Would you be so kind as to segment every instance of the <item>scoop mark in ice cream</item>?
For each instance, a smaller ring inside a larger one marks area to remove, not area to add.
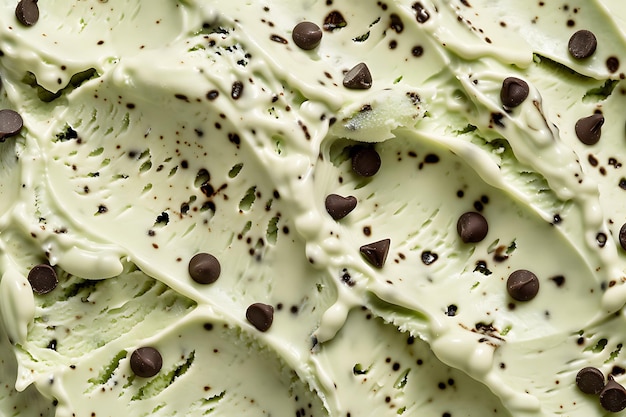
[[[457,222],[457,232],[461,239],[465,243],[477,243],[483,240],[486,236],[488,232],[488,223],[484,216],[477,212],[466,212],[460,216]]]
[[[613,377],[609,375],[608,382],[599,394],[600,402],[603,408],[611,412],[618,412],[626,408],[626,389],[622,385],[615,381]]]
[[[379,241],[364,245],[360,247],[360,252],[370,264],[378,268],[382,268],[384,266],[388,253],[390,247],[391,239],[384,239]]]
[[[259,331],[264,332],[268,330],[271,326],[273,322],[273,318],[274,310],[273,306],[262,303],[254,303],[247,308],[246,315],[247,320]]]
[[[19,113],[9,109],[2,109],[0,112],[0,141],[4,141],[4,139],[15,135],[19,133],[23,126],[23,120]]]
[[[365,63],[359,63],[347,72],[344,77],[343,82],[344,87],[351,89],[367,89],[371,88],[372,84],[372,77],[370,71]]]
[[[354,172],[363,177],[370,177],[376,174],[380,168],[381,164],[381,158],[377,151],[372,147],[357,147],[352,156],[352,168]]]
[[[507,291],[512,298],[518,301],[528,301],[534,298],[537,294],[539,290],[539,281],[536,275],[530,271],[522,269],[513,272],[509,277],[507,281]]]
[[[40,264],[32,268],[29,273],[27,278],[34,292],[41,295],[46,294],[55,289],[58,283],[58,277],[54,268],[46,264]]]
[[[596,368],[592,367],[585,367],[579,371],[576,377],[576,384],[581,391],[587,394],[599,394],[605,386],[605,381],[604,376],[600,370]]]
[[[219,277],[221,273],[221,265],[216,257],[207,253],[199,253],[194,255],[189,262],[188,271],[193,280],[201,284],[210,284],[215,282]]]
[[[304,21],[297,24],[294,28],[292,34],[292,38],[295,44],[300,48],[306,50],[311,50],[317,47],[320,43],[322,36],[322,30],[317,24],[308,21]]]
[[[595,36],[591,31],[587,30],[579,30],[572,35],[569,40],[568,44],[568,48],[569,52],[574,58],[578,59],[582,59],[590,57],[595,52],[597,45],[597,40]]]
[[[325,206],[327,211],[331,217],[335,220],[339,220],[343,218],[351,212],[356,207],[357,203],[357,199],[353,196],[344,197],[337,194],[329,194],[325,200]]]
[[[26,26],[31,26],[38,22],[39,16],[39,9],[37,3],[38,0],[20,0],[16,7],[15,14],[18,21],[22,24]]]
[[[507,77],[503,82],[500,94],[501,101],[505,107],[511,108],[519,106],[528,96],[529,92],[529,86],[525,81],[515,77]]]
[[[130,363],[131,368],[135,375],[144,378],[149,378],[154,376],[162,369],[162,357],[159,351],[152,347],[140,347],[131,354]]]
[[[579,140],[586,145],[593,145],[597,143],[601,136],[601,128],[605,120],[602,114],[598,113],[594,113],[593,115],[579,119],[575,125],[575,132]]]

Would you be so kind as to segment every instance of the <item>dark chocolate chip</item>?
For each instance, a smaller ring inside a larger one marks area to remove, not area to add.
[[[579,371],[576,377],[576,384],[581,391],[587,394],[597,394],[601,392],[605,385],[605,380],[604,376],[600,370],[596,368],[592,367],[585,367]]]
[[[16,112],[12,110],[8,109],[2,109],[0,112],[0,141],[2,141],[6,138],[18,134],[21,130],[23,126],[23,120],[21,116]]]
[[[605,120],[601,113],[594,113],[593,115],[579,119],[575,125],[575,133],[581,142],[587,145],[593,145],[597,143],[601,136],[601,128]]]
[[[612,56],[608,58],[607,57],[606,64],[607,68],[609,72],[614,73],[618,70],[620,65],[618,57]]]
[[[381,164],[381,158],[377,151],[371,147],[361,147],[356,150],[352,156],[352,168],[354,172],[363,177],[370,177],[376,174],[380,168]]]
[[[422,262],[426,265],[430,265],[437,261],[438,257],[437,253],[436,253],[429,251],[423,251],[421,255],[421,258]]]
[[[356,207],[357,203],[357,199],[353,196],[344,197],[336,194],[331,194],[326,197],[325,202],[325,206],[327,211],[334,220],[339,220],[343,218],[348,214]]]
[[[370,264],[378,268],[382,268],[384,265],[386,260],[390,245],[390,239],[385,239],[365,245],[360,247],[360,252],[366,259]]]
[[[271,326],[273,321],[274,308],[270,305],[265,304],[261,303],[254,303],[247,308],[246,315],[247,320],[256,328],[260,331],[263,332],[267,331]]]
[[[34,292],[38,294],[46,294],[55,289],[58,283],[58,280],[56,272],[50,265],[44,264],[33,266],[28,275],[28,280]]]
[[[339,11],[331,11],[326,17],[323,24],[323,28],[327,31],[331,31],[345,27],[347,24],[347,22]]]
[[[131,354],[130,365],[133,372],[138,376],[144,378],[148,378],[157,374],[162,369],[162,357],[158,350],[152,347],[140,347]]]
[[[612,376],[608,376],[608,382],[599,394],[600,402],[603,408],[611,412],[618,412],[626,408],[626,389],[620,384],[615,381]]]
[[[343,82],[344,87],[351,89],[369,89],[372,85],[372,77],[370,71],[365,63],[359,63],[346,73],[344,77]]]
[[[503,105],[509,108],[517,107],[528,97],[529,91],[529,85],[524,81],[515,77],[507,77],[503,82],[500,93],[500,97]]]
[[[16,7],[15,12],[16,17],[20,23],[27,26],[31,26],[38,22],[39,16],[39,11],[37,3],[38,0],[20,0]]]
[[[193,280],[201,284],[210,284],[214,282],[219,278],[221,271],[221,267],[219,261],[213,255],[206,253],[199,253],[194,255],[189,262],[188,269],[189,273]]]
[[[242,82],[238,81],[236,81],[232,84],[231,93],[231,97],[235,100],[239,99],[243,93],[244,86]]]
[[[512,298],[518,301],[528,301],[534,298],[537,294],[539,290],[539,280],[535,274],[527,270],[517,270],[510,275],[507,281],[507,291]]]
[[[587,30],[579,30],[572,35],[569,40],[568,44],[568,48],[569,52],[574,58],[578,59],[582,59],[590,57],[595,51],[597,46],[597,40],[595,36],[591,31]]]
[[[625,251],[626,249],[626,223],[620,228],[619,235],[619,241],[621,246]]]
[[[488,222],[482,214],[475,212],[466,212],[460,216],[457,222],[457,231],[461,239],[465,243],[476,243],[482,241],[486,236],[488,232]]]
[[[322,37],[322,30],[317,24],[307,21],[299,22],[293,29],[292,38],[295,44],[302,49],[307,50],[311,50],[318,46]]]
[[[425,9],[421,2],[417,2],[412,5],[416,15],[416,20],[420,23],[424,23],[429,20],[430,16],[429,12]]]

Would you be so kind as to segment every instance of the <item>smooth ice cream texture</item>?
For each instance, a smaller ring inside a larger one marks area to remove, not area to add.
[[[4,416],[362,416],[617,416],[626,404],[626,319],[623,307],[626,302],[626,113],[626,5],[619,0],[523,1],[191,0],[1,0],[0,11],[0,414]]]

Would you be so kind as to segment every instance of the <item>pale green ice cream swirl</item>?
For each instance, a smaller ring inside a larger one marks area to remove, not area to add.
[[[0,416],[248,416],[599,416],[607,414],[596,396],[582,393],[574,383],[579,370],[590,365],[626,385],[625,253],[618,238],[626,217],[626,84],[626,6],[621,0],[523,1],[461,0],[408,1],[312,0],[126,0],[39,1],[40,20],[29,28],[17,22],[15,0],[0,1],[0,106],[20,113],[25,127],[0,145]],[[539,277],[539,294],[531,301],[517,302],[507,294],[507,277],[517,269],[528,269]],[[220,279],[206,286],[193,281],[188,271],[189,260],[198,252],[212,253],[221,263]],[[156,347],[164,360],[159,374],[148,378],[136,377],[130,366],[130,354],[140,346]],[[467,211],[481,212],[490,226],[486,238],[478,243],[463,243],[457,232],[457,218]],[[60,284],[49,294],[34,294],[26,277],[34,266],[47,262],[56,269]],[[382,158],[379,172],[367,178],[352,172],[351,156],[359,146],[372,146]],[[293,26],[306,19],[324,28],[320,45],[310,50],[299,49],[292,39]],[[517,107],[505,109],[499,96],[504,78],[517,77],[529,85],[529,96]],[[590,58],[574,59],[568,51],[568,39],[581,28],[594,32],[598,48]],[[584,145],[575,133],[575,122],[596,112],[605,118],[597,145]],[[324,201],[329,194],[356,197],[357,207],[340,221],[329,216]],[[246,309],[255,302],[274,307],[272,327],[262,333],[246,319]],[[361,246],[390,238],[390,251],[382,268],[373,267],[358,251]],[[364,62],[373,76],[371,89],[353,89],[343,86],[344,74]]]

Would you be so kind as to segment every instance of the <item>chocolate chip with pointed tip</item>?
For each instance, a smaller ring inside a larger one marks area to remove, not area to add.
[[[528,97],[529,91],[529,86],[525,81],[515,77],[507,77],[503,82],[500,93],[500,97],[503,105],[509,108],[517,107]]]
[[[486,236],[488,232],[488,223],[484,216],[477,212],[466,212],[460,216],[457,222],[457,232],[461,239],[465,243],[477,243],[483,240]]]
[[[582,59],[590,57],[595,52],[597,45],[597,40],[595,36],[591,31],[587,30],[579,30],[572,35],[569,40],[568,45],[568,49],[571,56],[577,59]]]
[[[247,320],[258,330],[262,332],[266,332],[271,326],[273,322],[273,318],[274,310],[273,306],[262,303],[254,303],[247,308],[246,315]]]
[[[58,278],[55,269],[47,264],[41,264],[33,267],[30,271],[27,278],[32,288],[33,292],[40,295],[46,294],[55,289],[58,283]]]
[[[130,363],[131,368],[135,375],[144,378],[149,378],[154,376],[162,369],[162,357],[159,351],[152,347],[140,347],[131,354]]]
[[[384,239],[379,241],[364,245],[360,247],[360,252],[370,264],[378,268],[382,268],[384,266],[390,246],[391,240],[389,239]]]
[[[370,72],[366,64],[361,62],[348,71],[345,75],[343,80],[343,84],[345,88],[352,89],[367,89],[371,88],[372,84],[372,77]]]
[[[605,380],[604,376],[600,370],[594,367],[585,367],[578,372],[576,378],[576,384],[579,389],[584,393],[589,394],[597,394],[601,392],[605,385]]]
[[[579,119],[575,125],[575,133],[581,142],[587,145],[594,145],[600,140],[601,134],[601,128],[605,120],[602,114],[598,113],[594,113],[593,115]]]
[[[537,294],[539,290],[539,281],[536,275],[530,271],[523,269],[517,270],[510,274],[509,278],[507,280],[507,291],[512,298],[518,301],[528,301],[534,298]]]
[[[372,147],[357,147],[352,154],[352,168],[354,172],[363,177],[370,177],[376,174],[380,168],[381,164],[381,158],[377,151]]]
[[[4,139],[18,134],[21,130],[23,126],[23,120],[19,113],[9,109],[2,109],[0,112],[0,141],[4,141]]]
[[[20,0],[17,5],[15,10],[15,14],[18,21],[22,24],[26,26],[31,26],[38,22],[39,16],[39,9],[37,4],[37,0]]]
[[[329,194],[325,200],[325,206],[327,211],[331,217],[335,220],[339,220],[343,218],[347,215],[356,207],[357,203],[357,199],[353,196],[344,197],[337,194]]]
[[[192,279],[198,283],[203,284],[210,284],[215,282],[219,277],[221,273],[221,265],[216,257],[207,253],[199,253],[194,255],[189,262],[188,271]]]
[[[320,43],[322,36],[322,30],[317,24],[308,21],[304,21],[297,24],[293,29],[292,34],[292,38],[295,44],[302,49],[307,50],[311,50],[317,47]]]
[[[609,375],[607,383],[600,393],[599,395],[600,403],[605,410],[612,412],[619,412],[626,408],[626,389],[622,385],[615,381],[613,377]]]

